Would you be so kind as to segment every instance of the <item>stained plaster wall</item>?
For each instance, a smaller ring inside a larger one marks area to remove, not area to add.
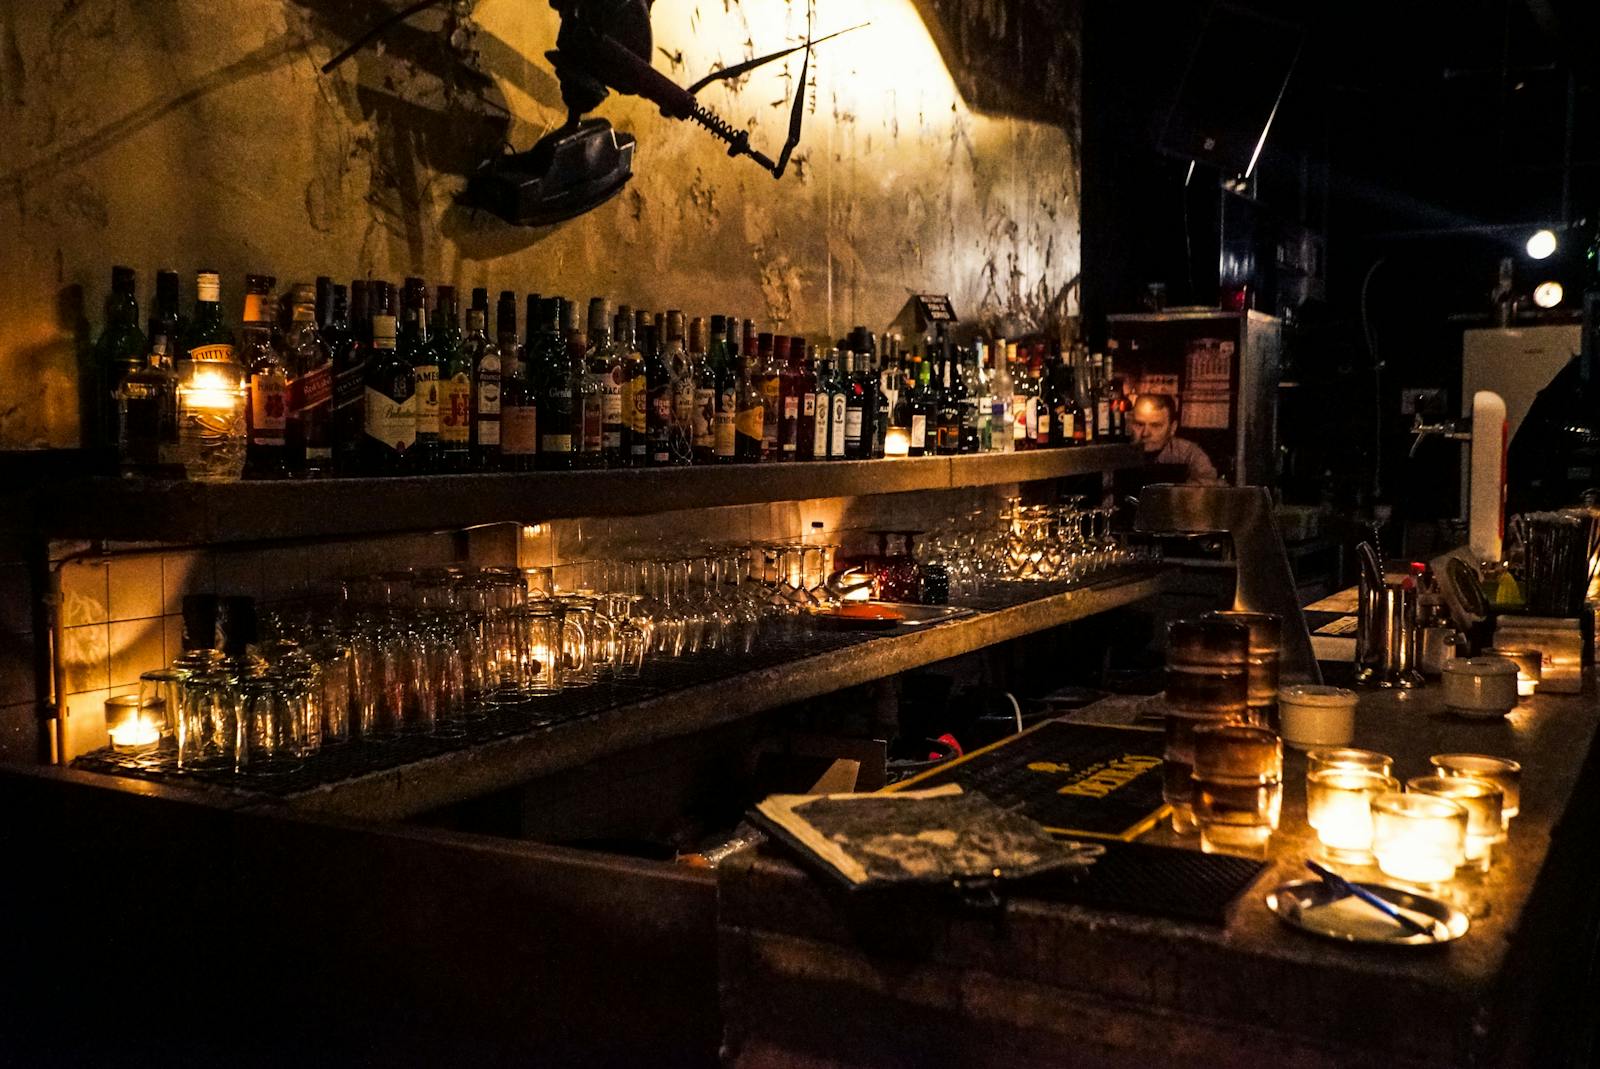
[[[329,76],[317,67],[390,8],[372,0],[58,0],[0,5],[0,449],[73,445],[77,440],[77,367],[86,321],[97,321],[112,262],[138,267],[145,297],[155,268],[217,267],[234,317],[244,271],[269,271],[281,280],[421,274],[433,281],[617,298],[641,306],[741,312],[790,331],[837,337],[856,322],[881,327],[912,290],[949,291],[962,315],[1005,319],[1009,328],[1043,326],[1073,306],[1079,265],[1076,6],[1043,0],[663,0],[655,4],[656,66],[680,81],[803,38],[867,21],[870,26],[818,47],[806,86],[799,86],[800,56],[700,96],[770,154],[782,144],[792,92],[806,93],[807,129],[788,176],[777,183],[746,160],[729,160],[703,130],[669,121],[638,99],[612,97],[599,112],[640,138],[635,179],[618,199],[558,227],[516,229],[456,203],[466,172],[502,142],[523,149],[563,118],[557,85],[542,54],[555,43],[556,15],[539,0],[480,0],[424,15]],[[973,109],[999,95],[1020,119]]]

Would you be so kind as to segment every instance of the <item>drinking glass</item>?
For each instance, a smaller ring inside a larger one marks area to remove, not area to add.
[[[554,602],[536,602],[525,607],[520,614],[520,621],[524,634],[525,661],[523,667],[522,686],[528,694],[538,695],[552,693],[560,689],[562,682],[561,652],[563,647],[563,618],[559,608]]]
[[[1520,811],[1520,787],[1521,765],[1513,760],[1478,754],[1441,754],[1430,757],[1430,762],[1438,775],[1449,777],[1467,777],[1481,779],[1494,783],[1502,792],[1502,826],[1508,828],[1511,820]]]
[[[1380,871],[1391,877],[1432,889],[1452,879],[1465,860],[1468,815],[1466,809],[1451,799],[1432,794],[1387,792],[1372,800],[1371,807],[1374,819],[1373,851]]]
[[[269,672],[242,680],[238,685],[241,698],[234,758],[235,772],[249,775],[280,775],[296,770],[300,764],[303,749],[295,743],[304,720],[305,690],[294,681],[276,673]]]
[[[196,661],[196,668],[185,676],[179,689],[178,766],[185,770],[228,768],[233,766],[239,711],[239,694],[233,675],[221,669],[219,664],[205,665]]]
[[[1369,771],[1386,777],[1392,775],[1393,758],[1389,755],[1369,750],[1350,748],[1327,748],[1310,750],[1306,754],[1308,775],[1322,771],[1335,769]]]
[[[1494,845],[1504,839],[1505,833],[1502,817],[1503,794],[1499,787],[1487,780],[1458,776],[1427,775],[1410,778],[1406,784],[1406,792],[1432,795],[1447,798],[1464,808],[1469,816],[1464,845],[1464,862],[1478,871],[1486,871],[1491,865]]]
[[[1201,726],[1194,732],[1193,806],[1203,851],[1261,853],[1279,822],[1282,796],[1282,745],[1277,735],[1263,728],[1238,724]]]
[[[1367,864],[1372,862],[1373,823],[1371,802],[1382,794],[1399,790],[1399,783],[1388,775],[1365,769],[1353,768],[1329,768],[1307,773],[1307,815],[1310,826],[1317,831],[1319,841],[1328,860],[1336,863]]]

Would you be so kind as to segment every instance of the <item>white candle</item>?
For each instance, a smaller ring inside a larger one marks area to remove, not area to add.
[[[1391,877],[1413,883],[1434,884],[1450,880],[1465,859],[1467,811],[1449,799],[1423,794],[1402,794],[1389,792],[1373,800],[1374,829],[1373,850],[1380,870]]]
[[[885,436],[884,452],[886,457],[904,457],[909,455],[909,432],[903,428],[887,428]]]
[[[139,718],[108,729],[112,748],[124,750],[140,749],[153,746],[159,742],[160,732],[155,724],[143,718]]]
[[[1381,794],[1398,789],[1396,781],[1378,773],[1356,769],[1332,769],[1311,773],[1307,779],[1307,803],[1308,821],[1317,832],[1319,840],[1331,860],[1345,862],[1370,861],[1374,831],[1371,800]]]

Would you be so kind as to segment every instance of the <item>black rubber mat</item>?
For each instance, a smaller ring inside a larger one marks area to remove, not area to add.
[[[1106,853],[1075,881],[1033,881],[1022,894],[1082,906],[1222,926],[1226,924],[1232,903],[1253,884],[1267,865],[1259,860],[1219,854],[1206,854],[1196,850],[1136,843],[1107,843]]]

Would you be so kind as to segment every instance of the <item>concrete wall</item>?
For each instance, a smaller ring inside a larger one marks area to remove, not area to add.
[[[685,84],[705,71],[803,40],[809,11],[816,35],[864,21],[872,25],[818,47],[807,84],[807,131],[781,184],[746,160],[729,160],[704,131],[665,119],[640,100],[612,97],[599,112],[640,138],[634,181],[615,201],[555,228],[517,229],[455,203],[467,171],[503,143],[523,149],[564,117],[555,80],[541,54],[555,43],[556,16],[542,0],[481,0],[426,14],[326,77],[317,66],[390,8],[377,0],[43,0],[0,5],[0,395],[0,449],[74,445],[77,439],[76,367],[85,318],[96,323],[112,262],[137,266],[145,293],[156,267],[221,269],[230,313],[236,318],[244,271],[269,271],[280,279],[421,274],[433,281],[613,298],[643,306],[743,312],[790,330],[837,336],[858,322],[881,327],[913,289],[951,292],[959,312],[1042,326],[1075,303],[1079,258],[1077,5],[1031,0],[659,0],[654,9],[658,67]],[[700,98],[773,155],[782,144],[800,57],[703,92]],[[968,97],[1018,116],[975,111]]]

